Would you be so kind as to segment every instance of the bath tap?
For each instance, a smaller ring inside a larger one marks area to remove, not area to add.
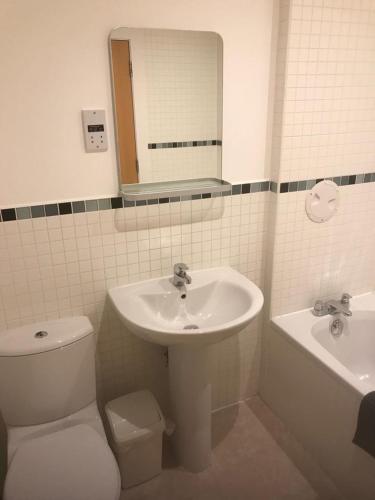
[[[334,315],[340,313],[344,314],[346,316],[352,316],[352,312],[349,308],[350,304],[351,295],[347,293],[344,293],[340,300],[329,300],[326,302],[319,300],[316,301],[312,312],[316,316],[324,316],[329,314]]]
[[[175,264],[173,269],[174,273],[173,277],[171,281],[173,285],[180,289],[186,285],[186,284],[190,284],[192,281],[191,277],[185,272],[189,269],[187,265],[183,263],[178,263],[176,264]]]

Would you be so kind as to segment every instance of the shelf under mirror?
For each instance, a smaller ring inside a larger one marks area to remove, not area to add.
[[[215,193],[231,191],[231,184],[228,182],[220,179],[212,178],[199,178],[197,179],[193,179],[173,181],[138,184],[125,184],[121,185],[120,193],[125,200],[132,201],[157,198],[179,196],[190,196],[196,194]]]

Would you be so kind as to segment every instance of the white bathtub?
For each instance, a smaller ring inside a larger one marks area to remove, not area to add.
[[[375,389],[375,292],[353,298],[351,302],[352,317],[347,318],[343,334],[339,337],[333,337],[328,329],[332,316],[319,318],[314,316],[310,309],[273,318],[265,335],[261,382],[261,395],[276,413],[281,417],[291,430],[318,461],[323,469],[330,475],[347,498],[375,500],[375,459],[352,443],[356,425],[360,401],[365,394]]]

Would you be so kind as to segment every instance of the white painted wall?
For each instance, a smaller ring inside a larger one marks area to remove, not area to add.
[[[66,0],[62,3],[48,0],[2,0],[0,11],[0,59],[1,67],[0,90],[0,207],[11,206],[66,199],[83,198],[111,195],[117,193],[117,181],[112,119],[111,95],[107,38],[111,29],[116,26],[209,30],[218,32],[224,39],[224,80],[223,177],[233,182],[262,178],[265,174],[265,159],[268,91],[273,0],[234,0],[229,3],[224,0],[158,0],[153,2],[145,0]],[[110,135],[108,153],[86,154],[84,150],[80,116],[81,108],[106,108]]]

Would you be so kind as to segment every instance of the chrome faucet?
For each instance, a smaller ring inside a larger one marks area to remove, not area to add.
[[[316,301],[312,312],[316,316],[324,316],[329,314],[333,315],[338,314],[342,314],[346,316],[352,316],[352,313],[350,309],[350,303],[351,295],[347,293],[344,293],[340,300],[329,300],[326,302],[319,300]]]
[[[173,269],[174,273],[172,280],[171,279],[172,284],[178,288],[184,287],[186,284],[190,284],[192,281],[191,277],[185,272],[189,269],[187,265],[183,263],[178,263],[176,264],[175,264]]]

